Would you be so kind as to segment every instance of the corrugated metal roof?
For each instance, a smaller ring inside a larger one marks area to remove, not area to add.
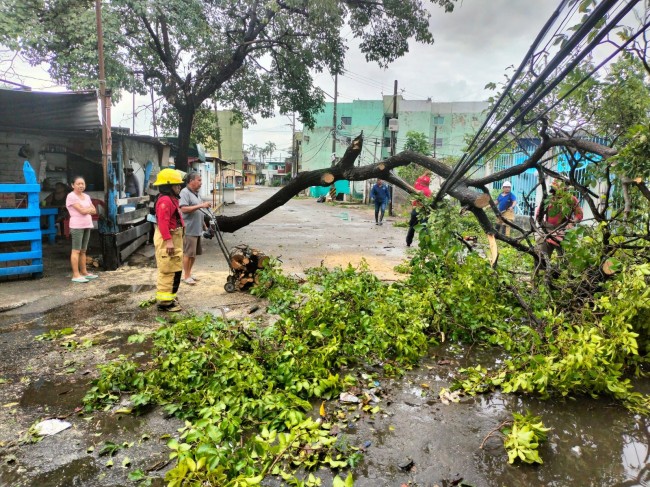
[[[53,93],[18,91],[0,89],[0,130],[5,131],[28,130],[61,132],[62,131],[98,131],[101,127],[98,106],[98,99],[95,92],[75,92]]]

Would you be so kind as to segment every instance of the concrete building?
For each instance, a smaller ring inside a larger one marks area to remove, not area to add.
[[[210,155],[214,156],[226,161],[233,163],[232,169],[242,171],[244,158],[243,147],[243,128],[240,122],[233,122],[234,113],[229,110],[218,110],[217,113],[219,127],[221,135],[221,154],[218,154],[219,149],[216,145],[206,148]]]
[[[350,103],[338,103],[336,109],[336,123],[334,128],[333,119],[334,103],[326,103],[324,111],[316,115],[316,124],[313,130],[304,129],[300,158],[300,166],[303,171],[330,167],[334,157],[340,158],[353,138],[364,132],[364,148],[358,160],[359,165],[370,164],[389,156],[391,143],[389,127],[389,122],[393,115],[393,96],[384,96],[382,100],[356,100]],[[406,100],[399,95],[396,99],[396,116],[399,125],[396,135],[396,152],[402,151],[406,140],[406,133],[410,131],[422,132],[428,137],[436,157],[461,157],[465,144],[465,137],[477,131],[484,120],[488,102],[434,102],[430,100]],[[328,188],[313,188],[311,192],[312,196],[320,196]],[[337,192],[346,192],[342,185],[337,184]],[[351,192],[358,192],[354,186]],[[336,133],[336,141],[332,139]]]

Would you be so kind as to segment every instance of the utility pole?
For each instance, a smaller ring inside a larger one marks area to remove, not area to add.
[[[395,119],[397,118],[397,97],[398,81],[395,79],[394,84],[393,105],[392,118]],[[395,155],[396,147],[396,134],[395,136],[396,131],[391,131],[390,148],[390,155],[393,156]]]
[[[333,121],[332,144],[332,155],[334,156],[336,152],[336,142],[337,120],[337,94],[338,76],[339,75],[335,74],[334,83],[334,93],[333,116]],[[334,161],[332,161],[332,165],[334,165]]]
[[[104,62],[104,55],[103,34],[101,12],[101,0],[95,0],[95,7],[98,42],[99,74],[99,82],[100,100],[102,115],[102,162],[104,190],[104,201],[108,203],[109,196],[108,179],[108,163],[112,150],[110,111],[111,104],[106,91],[106,82]]]
[[[437,137],[437,125],[435,125],[434,128],[434,132],[433,151],[433,157],[436,158]]]
[[[369,191],[368,186],[368,182],[366,179],[364,186],[364,194],[363,201],[364,205],[369,203],[369,199],[368,195]],[[375,138],[374,145],[373,163],[374,165],[377,161],[377,149],[380,144],[380,140]]]
[[[396,79],[394,82],[393,107],[392,118],[395,119],[397,118],[397,98],[398,82]],[[396,131],[392,130],[390,133],[391,137],[391,141],[390,152],[391,157],[395,155],[396,149]],[[392,185],[389,187],[390,197],[388,208],[389,216],[393,216],[393,187]]]
[[[293,161],[291,174],[292,178],[296,177],[298,173],[298,146],[296,138],[295,123],[295,111],[292,114],[292,156]]]
[[[156,111],[155,104],[153,87],[150,87],[150,93],[152,105],[152,118],[153,132],[153,136],[156,137],[158,136],[157,130],[156,117]]]

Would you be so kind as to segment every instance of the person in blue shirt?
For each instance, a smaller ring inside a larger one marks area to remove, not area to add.
[[[509,181],[505,181],[502,186],[502,192],[497,199],[497,205],[500,215],[497,219],[497,223],[496,228],[497,232],[504,234],[508,237],[510,236],[511,226],[506,222],[513,222],[515,217],[514,210],[517,200],[515,195],[512,192],[512,186]]]
[[[388,187],[385,185],[381,179],[377,179],[376,184],[371,188],[370,198],[374,200],[375,210],[375,215],[376,225],[382,225],[386,206],[390,201],[390,195]]]

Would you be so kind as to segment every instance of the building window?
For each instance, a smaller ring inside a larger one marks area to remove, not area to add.
[[[352,118],[350,117],[346,117],[342,116],[341,119],[341,124],[344,125],[348,126],[352,124]]]
[[[352,138],[350,137],[345,137],[345,144],[350,145],[352,141]]]
[[[435,116],[434,119],[434,124],[436,125],[440,125],[444,124],[444,117],[440,116]]]
[[[443,138],[435,138],[435,142],[434,143],[436,147],[442,147],[443,143]]]
[[[384,137],[383,147],[390,147],[391,145],[391,138],[389,137]]]

